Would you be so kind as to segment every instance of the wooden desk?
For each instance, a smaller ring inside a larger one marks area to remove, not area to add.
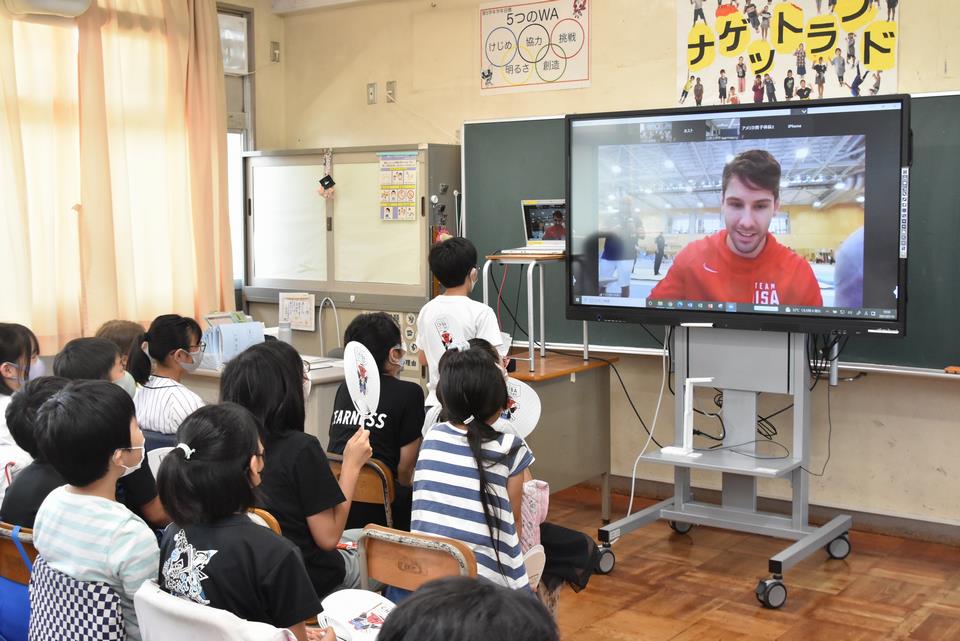
[[[326,451],[329,438],[329,426],[337,389],[345,377],[343,368],[341,364],[331,367],[311,370],[309,375],[312,383],[311,391],[305,405],[305,432],[317,436]],[[213,404],[218,402],[221,370],[201,369],[183,376],[182,383],[201,397],[205,403]]]
[[[529,384],[536,391],[541,401],[542,411],[539,423],[527,441],[536,459],[533,469],[534,477],[548,482],[553,493],[597,477],[601,477],[602,497],[602,517],[606,523],[610,518],[610,485],[609,481],[611,449],[609,363],[597,360],[583,361],[580,355],[573,356],[551,352],[544,359],[537,353],[535,372],[527,372],[522,366],[510,376]],[[610,361],[617,361],[616,357],[606,357]]]

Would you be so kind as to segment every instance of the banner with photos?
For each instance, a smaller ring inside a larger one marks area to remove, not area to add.
[[[900,0],[677,0],[678,59],[676,102],[685,105],[713,105],[859,96],[893,93],[897,92],[898,28]]]
[[[580,88],[590,86],[590,10],[587,0],[537,0],[528,2],[513,3],[501,1],[481,4],[479,9],[480,25],[480,53],[479,86],[482,94],[490,94],[525,91]]]

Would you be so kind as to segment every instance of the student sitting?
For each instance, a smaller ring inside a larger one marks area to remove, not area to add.
[[[264,454],[258,435],[258,421],[249,411],[232,402],[198,409],[184,421],[178,431],[179,446],[164,458],[158,474],[158,487],[162,501],[173,517],[175,523],[166,529],[161,544],[160,586],[171,594],[194,602],[229,611],[243,619],[290,629],[299,641],[306,641],[305,620],[315,617],[321,606],[297,548],[293,543],[250,520],[246,513],[254,504],[254,488],[260,484],[264,465]]]
[[[143,429],[164,434],[175,434],[185,417],[204,404],[198,395],[180,383],[184,372],[194,372],[199,366],[204,349],[199,325],[192,319],[173,314],[158,316],[151,324],[148,332],[141,334],[128,355],[127,369],[141,387],[135,397],[138,422]]]
[[[54,359],[54,373],[58,376],[74,380],[102,380],[111,382],[120,387],[133,399],[135,392],[135,384],[129,374],[122,369],[119,349],[113,342],[101,338],[80,338],[69,341]],[[161,528],[171,521],[159,500],[154,479],[149,467],[143,466],[119,481],[118,496],[121,503],[154,527]]]
[[[112,320],[104,323],[99,327],[95,333],[95,337],[109,340],[117,345],[121,353],[121,361],[125,370],[127,366],[128,356],[133,346],[139,348],[138,340],[144,331],[143,326],[136,322],[125,320]]]
[[[78,338],[68,342],[55,358],[53,366],[55,375],[72,380],[105,380],[117,384],[133,398],[136,391],[136,384],[129,372],[124,370],[122,354],[116,344],[104,338]]]
[[[41,377],[27,382],[11,401],[6,410],[7,425],[16,444],[31,456],[33,461],[16,475],[3,498],[0,508],[0,521],[29,528],[33,528],[38,509],[48,494],[65,483],[63,479],[49,463],[44,460],[38,449],[34,432],[38,410],[44,402],[68,383],[67,379],[55,377]]]
[[[498,433],[491,428],[507,404],[506,386],[502,373],[486,355],[469,350],[448,352],[442,359],[443,374],[438,391],[449,421],[430,428],[424,439],[415,469],[411,531],[448,537],[462,541],[471,547],[476,557],[479,576],[514,589],[526,588],[529,584],[520,548],[521,506],[523,472],[535,460],[522,440],[511,434]]]
[[[16,444],[7,427],[5,413],[13,394],[25,384],[30,375],[30,369],[33,352],[33,345],[29,337],[32,333],[21,325],[0,322],[0,500],[2,500],[7,487],[15,476],[31,463],[31,456]]]
[[[361,426],[345,383],[340,385],[336,395],[329,431],[328,451],[342,455],[346,444],[357,431],[365,428],[369,431],[373,457],[387,465],[395,477],[395,499],[392,505],[393,528],[409,531],[412,494],[412,478],[420,443],[420,433],[424,418],[424,397],[421,385],[396,378],[402,370],[403,349],[399,326],[387,313],[361,314],[351,322],[344,335],[345,343],[355,341],[366,346],[377,362],[381,372],[379,405],[376,413]],[[370,523],[386,524],[384,508],[371,504],[352,504],[346,528],[361,528]]]
[[[133,604],[133,595],[143,582],[157,576],[159,552],[155,536],[144,522],[116,500],[117,481],[140,467],[144,459],[143,437],[136,422],[133,401],[121,388],[105,381],[75,381],[45,402],[39,411],[35,434],[41,454],[68,483],[50,493],[38,511],[33,532],[35,547],[51,568],[80,581],[105,583],[120,596],[127,640],[139,641],[140,635]]]
[[[482,579],[463,577],[449,577],[427,583],[396,607],[386,619],[377,637],[378,641],[446,641],[454,639],[458,641],[559,641],[559,634],[555,623],[544,606],[533,597],[522,596]]]
[[[343,532],[361,467],[371,456],[368,430],[358,430],[346,444],[339,482],[333,475],[324,451],[317,438],[304,433],[306,376],[301,358],[294,348],[280,341],[271,341],[250,347],[228,363],[221,376],[220,401],[239,403],[252,412],[262,423],[261,438],[265,453],[265,466],[261,484],[262,506],[277,518],[284,535],[300,548],[307,570],[318,596],[322,599],[340,587],[359,587],[359,561],[356,550],[338,550],[341,539],[356,540],[360,531]]]
[[[455,237],[433,246],[429,254],[429,268],[446,290],[443,294],[430,300],[421,310],[417,322],[418,343],[421,347],[419,359],[421,364],[428,367],[428,395],[425,401],[426,407],[439,405],[436,394],[439,377],[438,363],[444,352],[437,341],[429,338],[443,327],[444,319],[449,318],[458,324],[465,335],[454,338],[463,341],[478,337],[483,338],[495,347],[503,343],[496,317],[490,307],[468,297],[477,282],[477,250],[467,238]]]

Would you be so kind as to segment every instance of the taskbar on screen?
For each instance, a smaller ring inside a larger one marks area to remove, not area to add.
[[[613,296],[583,296],[574,302],[586,305],[656,309],[737,313],[757,313],[787,315],[808,315],[884,320],[896,320],[896,309],[878,308],[860,308],[799,306],[789,305],[772,305],[715,301],[666,300],[659,299],[654,300]]]

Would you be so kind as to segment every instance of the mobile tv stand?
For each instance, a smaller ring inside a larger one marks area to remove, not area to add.
[[[704,525],[792,540],[796,542],[768,560],[771,577],[760,581],[756,589],[757,598],[765,607],[780,608],[788,596],[783,577],[785,571],[824,546],[831,558],[842,559],[852,550],[847,534],[852,522],[850,515],[840,515],[818,528],[809,524],[809,477],[801,467],[809,468],[810,416],[810,378],[805,334],[696,328],[679,328],[675,333],[675,444],[683,442],[684,383],[688,378],[713,377],[712,386],[723,390],[722,416],[726,431],[723,450],[698,450],[690,455],[671,455],[660,452],[644,454],[644,461],[674,465],[674,496],[599,529],[599,540],[606,546],[623,535],[660,519],[667,520],[673,530],[684,535],[695,525]],[[768,453],[765,447],[758,453],[756,446],[757,397],[759,393],[790,394],[793,402],[793,442],[785,458],[773,458],[786,452]],[[789,479],[792,487],[792,508],[790,516],[757,511],[757,478]],[[722,498],[719,506],[694,500],[691,482],[692,469],[722,472]]]

